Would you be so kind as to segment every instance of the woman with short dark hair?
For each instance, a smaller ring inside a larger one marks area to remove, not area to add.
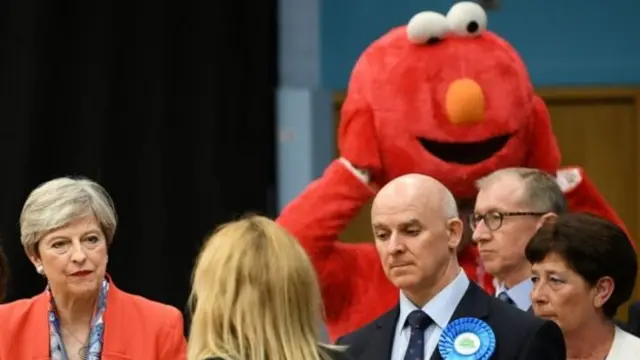
[[[624,331],[615,325],[613,319],[619,307],[631,297],[634,288],[638,265],[634,249],[624,231],[615,224],[591,215],[574,213],[561,215],[555,220],[542,226],[528,244],[525,250],[526,257],[532,266],[534,288],[531,294],[534,312],[540,317],[555,321],[563,331],[567,348],[567,359],[627,359],[640,353],[640,339]]]

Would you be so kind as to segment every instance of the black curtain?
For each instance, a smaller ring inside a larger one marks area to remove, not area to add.
[[[44,283],[28,261],[19,242],[18,217],[28,193],[40,183],[62,175],[82,175],[100,182],[114,198],[120,222],[110,254],[109,272],[120,289],[184,308],[190,286],[193,263],[204,237],[218,225],[250,211],[275,216],[274,93],[276,78],[276,0],[254,2],[201,0],[95,1],[72,2],[12,0],[0,3],[0,234],[12,270],[7,300],[32,296],[42,291]]]

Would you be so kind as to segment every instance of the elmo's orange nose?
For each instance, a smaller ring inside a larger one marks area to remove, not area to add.
[[[450,84],[446,94],[446,100],[445,108],[450,121],[454,124],[459,124],[459,125],[476,123],[480,121],[484,118],[485,110],[485,105],[484,94],[480,86],[474,81],[470,79],[459,79]]]

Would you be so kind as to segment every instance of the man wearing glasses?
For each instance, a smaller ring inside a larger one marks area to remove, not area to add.
[[[497,298],[528,312],[531,307],[530,293],[533,287],[531,280],[531,267],[524,255],[525,246],[541,225],[546,221],[554,218],[559,214],[565,212],[567,207],[564,195],[556,181],[551,175],[536,169],[520,168],[505,168],[497,171],[477,181],[478,191],[474,211],[470,216],[469,223],[473,232],[472,239],[477,244],[480,256],[486,271],[494,277]]]

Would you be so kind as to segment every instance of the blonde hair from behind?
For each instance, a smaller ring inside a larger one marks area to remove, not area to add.
[[[251,215],[240,220],[223,225],[206,241],[197,261],[193,276],[193,284],[190,299],[193,315],[190,332],[188,350],[188,360],[201,360],[211,356],[219,356],[229,360],[313,360],[330,359],[322,349],[333,346],[319,344],[318,328],[321,319],[322,305],[320,290],[315,272],[306,254],[297,241],[275,222],[262,216]]]

